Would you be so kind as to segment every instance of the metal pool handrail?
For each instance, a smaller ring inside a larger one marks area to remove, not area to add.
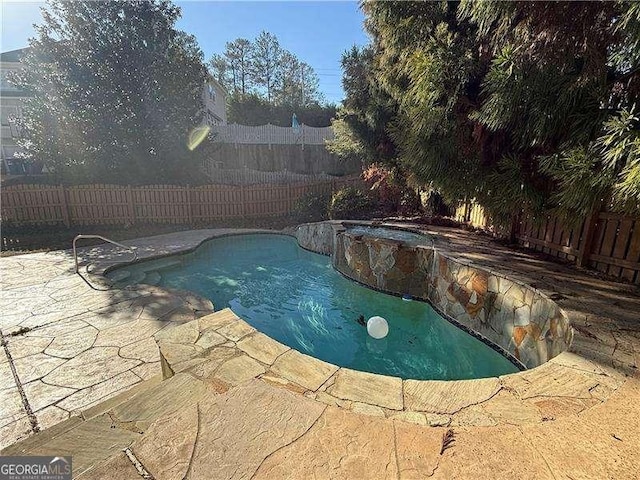
[[[73,252],[75,263],[75,273],[79,273],[79,268],[77,252],[76,244],[77,240],[82,239],[99,239],[117,246],[122,248],[130,250],[134,255],[132,261],[137,260],[138,256],[136,249],[130,246],[127,246],[102,236],[98,235],[92,235],[78,234],[74,239],[72,244],[73,248]]]

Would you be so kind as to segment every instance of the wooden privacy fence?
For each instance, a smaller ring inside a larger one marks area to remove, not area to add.
[[[247,168],[243,169],[226,169],[214,168],[211,162],[205,162],[204,167],[205,172],[210,181],[215,184],[226,185],[245,185],[268,184],[308,183],[322,181],[332,181],[332,176],[325,174],[306,175],[287,171],[261,171]]]
[[[573,226],[568,225],[558,217],[548,216],[540,220],[529,217],[522,217],[514,227],[515,237],[521,245],[570,261],[578,265],[592,268],[611,276],[626,280],[640,285],[640,217],[632,217],[601,210],[592,213],[590,217],[582,220]],[[477,227],[491,230],[498,234],[504,234],[508,232],[498,232],[490,223],[481,206],[477,204],[471,203],[456,209],[456,219]]]
[[[344,177],[327,181],[277,185],[232,186],[228,185],[180,186],[162,185],[130,186],[108,185],[91,185],[67,187],[44,185],[17,185],[3,188],[1,194],[2,221],[18,225],[90,225],[167,223],[172,224],[192,224],[232,218],[287,215],[292,212],[298,200],[308,194],[330,193],[347,185],[360,186],[362,181],[359,177]]]
[[[221,174],[217,170],[256,170],[262,172],[291,172],[295,174],[314,175],[327,174],[341,176],[354,174],[361,171],[361,161],[356,159],[347,160],[339,158],[327,150],[326,142],[335,138],[332,127],[309,127],[303,124],[296,128],[290,127],[281,127],[269,124],[260,126],[230,125],[211,125],[211,132],[216,146],[208,159],[203,162],[203,168],[213,183],[226,183],[230,174]],[[269,180],[263,183],[280,183]],[[244,181],[236,184],[247,184]],[[236,172],[235,177],[241,175]]]

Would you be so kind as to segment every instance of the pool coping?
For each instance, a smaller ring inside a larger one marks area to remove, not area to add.
[[[87,266],[87,274],[94,276],[99,276],[103,277],[113,270],[143,262],[157,260],[178,255],[186,255],[194,252],[204,244],[212,240],[231,236],[261,234],[273,234],[292,237],[295,238],[295,234],[284,231],[278,231],[263,229],[234,229],[236,232],[229,232],[218,234],[213,234],[200,240],[194,245],[182,249],[155,255],[146,256],[127,261],[106,261],[97,264],[97,266],[89,271]],[[128,245],[136,240],[134,240],[130,240],[122,243],[135,249],[135,245]]]
[[[569,353],[532,370],[495,377],[467,380],[414,380],[360,371],[328,363],[284,345],[254,328],[229,309],[225,308],[156,336],[156,342],[160,351],[163,378],[168,379],[178,374],[188,374],[208,383],[223,392],[240,382],[257,379],[326,404],[361,414],[392,418],[428,426],[484,426],[502,416],[506,423],[515,425],[548,421],[548,416],[535,417],[533,402],[540,392],[546,401],[555,395],[566,399],[566,391],[573,391],[575,396],[590,404],[585,410],[603,402],[625,382],[623,376],[590,369],[587,362],[578,363]],[[603,383],[607,386],[606,394],[594,401],[588,395]]]
[[[445,419],[440,416],[453,415],[486,404],[502,396],[501,392],[515,392],[524,408],[531,406],[527,399],[537,397],[529,395],[522,398],[521,392],[532,391],[538,383],[541,391],[546,391],[546,396],[570,397],[567,390],[576,391],[575,385],[592,388],[601,384],[606,377],[608,393],[600,396],[592,406],[603,402],[624,382],[625,376],[612,368],[605,368],[567,351],[538,367],[500,377],[492,377],[481,379],[444,381],[438,380],[403,380],[399,378],[353,370],[329,364],[336,369],[331,378],[339,371],[355,372],[356,376],[363,376],[368,380],[364,382],[363,393],[354,400],[341,398],[325,391],[330,385],[325,385],[325,389],[305,389],[302,393],[317,400],[337,405],[348,401],[354,405],[359,413],[390,416],[401,413],[405,416],[422,415],[420,421],[408,420],[415,423],[437,425],[456,424],[452,416]],[[276,231],[260,229],[191,231],[201,234],[199,240],[158,254],[148,253],[137,261],[143,261],[192,252],[208,240],[239,234],[277,234],[294,236],[291,231]],[[384,383],[389,379],[400,381],[403,406],[401,410],[391,409],[367,402],[367,391],[366,384],[377,378]],[[90,277],[104,280],[103,274],[117,267],[133,263],[111,258],[96,262],[97,268],[91,271]],[[423,407],[436,399],[445,399],[457,395],[466,398],[452,414],[445,413],[453,409],[439,406]],[[580,387],[578,398],[592,398],[591,390]],[[413,396],[409,403],[416,401],[420,408],[405,408],[405,396]],[[290,349],[313,362],[324,362]],[[125,242],[135,245],[145,238]],[[208,352],[200,352],[197,358],[207,357]],[[498,275],[509,277],[501,272],[493,272]],[[161,236],[150,239],[161,240]],[[293,382],[299,390],[300,385]],[[514,279],[519,284],[524,284]]]

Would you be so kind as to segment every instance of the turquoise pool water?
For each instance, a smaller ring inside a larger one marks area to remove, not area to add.
[[[240,235],[211,240],[190,254],[132,265],[111,272],[109,276],[121,284],[144,282],[189,290],[212,300],[217,310],[228,307],[254,327],[280,342],[307,354],[334,364],[364,371],[415,379],[437,379],[444,380],[479,378],[512,373],[518,370],[511,362],[483,343],[442,318],[426,303],[406,300],[369,289],[345,278],[332,268],[329,257],[302,250],[293,238],[280,235]],[[360,315],[367,319],[376,315],[386,318],[390,329],[388,336],[380,341],[371,338],[357,320]]]

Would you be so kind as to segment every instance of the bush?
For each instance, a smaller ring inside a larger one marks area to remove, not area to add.
[[[297,200],[293,210],[293,215],[296,220],[300,222],[313,222],[325,220],[328,218],[327,214],[330,198],[330,194],[326,193],[310,193]]]
[[[451,207],[445,200],[440,193],[435,190],[431,189],[422,194],[422,201],[426,213],[432,216],[453,217],[455,214],[455,208]]]
[[[362,176],[364,180],[377,200],[381,209],[384,214],[398,214],[405,215],[414,214],[420,210],[420,199],[415,190],[408,185],[405,176],[399,169],[379,164],[372,164],[363,172]]]
[[[362,191],[354,187],[345,187],[335,193],[331,199],[328,210],[329,219],[363,219],[371,216],[374,205],[370,198]]]

